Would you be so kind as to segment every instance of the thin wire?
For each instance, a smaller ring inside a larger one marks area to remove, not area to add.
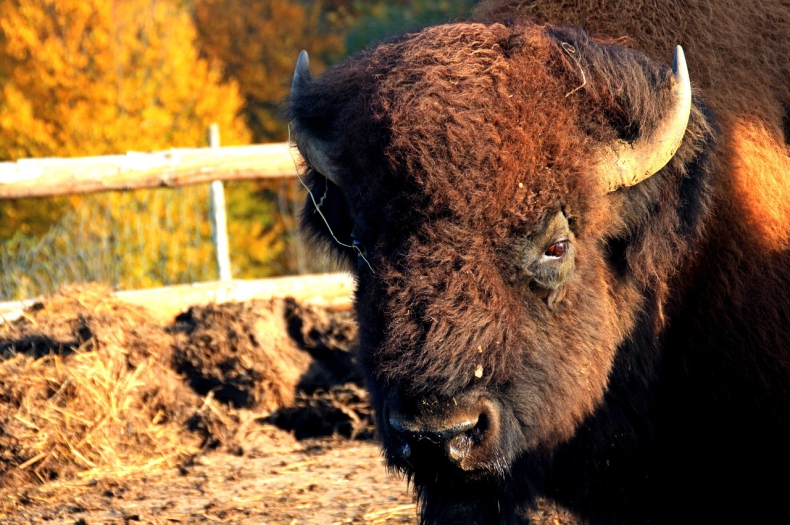
[[[338,245],[355,250],[357,252],[358,256],[362,258],[368,266],[371,272],[375,274],[372,266],[366,258],[358,246],[354,245],[349,245],[342,242],[337,238],[323,213],[320,208],[326,198],[326,194],[328,191],[328,178],[327,180],[325,193],[320,202],[317,202],[312,192],[301,177],[296,159],[294,157],[290,148],[292,146],[291,137],[291,124],[289,121],[288,128],[288,135],[289,153],[291,156],[294,166],[297,178],[301,184],[307,191],[316,210],[324,222],[331,236]]]
[[[586,75],[582,66],[579,60],[575,57],[576,49],[572,45],[566,42],[562,42],[562,48],[567,52],[570,57],[576,64],[578,66],[582,76],[583,83],[579,86],[569,92],[565,96],[566,98],[577,91],[584,87],[587,83]]]

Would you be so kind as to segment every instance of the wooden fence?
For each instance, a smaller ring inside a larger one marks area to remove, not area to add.
[[[297,163],[301,161],[298,152],[284,143],[247,146],[214,148],[176,148],[165,151],[149,153],[132,152],[122,155],[73,158],[54,158],[24,159],[14,162],[0,162],[0,199],[50,196],[116,190],[127,190],[162,187],[176,187],[210,182],[218,180],[232,180],[295,177]]]
[[[217,138],[210,148],[178,148],[160,152],[76,158],[53,158],[31,159],[0,163],[0,199],[52,196],[70,194],[163,187],[174,187],[228,180],[295,177],[301,159],[297,151],[286,143],[233,147],[219,147]],[[292,296],[302,300],[330,304],[338,307],[350,305],[353,279],[347,274],[324,274],[256,280],[223,280],[213,282],[179,285],[148,290],[116,292],[119,299],[148,307],[162,322],[167,322],[188,306],[216,302],[237,301],[261,298]],[[0,302],[0,323],[19,317],[25,308],[37,300]]]

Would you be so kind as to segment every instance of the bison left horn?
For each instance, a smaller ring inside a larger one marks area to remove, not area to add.
[[[608,193],[620,188],[633,186],[650,177],[664,167],[671,159],[681,144],[689,119],[691,107],[691,88],[687,66],[681,46],[676,46],[674,56],[672,86],[673,103],[670,112],[658,125],[649,137],[640,138],[632,142],[619,141],[609,147],[603,155],[599,164],[602,174],[603,183]]]
[[[307,130],[299,123],[298,119],[294,119],[291,124],[294,142],[305,160],[318,172],[336,185],[340,186],[337,171],[328,153],[332,151],[330,143],[310,136]],[[308,53],[303,50],[300,54],[296,65],[291,92],[291,101],[296,100],[300,95],[302,89],[311,81],[313,76],[310,67]]]

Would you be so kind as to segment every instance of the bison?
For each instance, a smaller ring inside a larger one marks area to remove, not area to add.
[[[551,497],[591,523],[755,523],[780,516],[790,483],[790,163],[786,146],[790,95],[790,6],[781,1],[764,2],[764,13],[746,2],[742,17],[734,18],[736,2],[696,3],[670,18],[664,11],[680,2],[639,4],[646,28],[622,40],[616,21],[635,14],[621,2],[598,2],[589,32],[558,20],[550,9],[559,6],[575,17],[574,2],[539,1],[513,6],[484,5],[477,19],[434,27],[392,38],[313,77],[304,52],[297,62],[289,108],[293,138],[303,158],[310,194],[301,220],[309,233],[355,270],[355,308],[360,327],[358,355],[376,413],[377,429],[388,465],[409,477],[418,496],[422,524],[525,524],[537,496]],[[690,75],[681,49],[676,49],[673,67],[663,64],[667,34],[690,49]],[[772,49],[753,50],[749,35],[776,27]],[[704,9],[715,24],[706,29],[683,16]],[[711,70],[703,53],[724,53],[710,59],[724,70]],[[736,26],[743,26],[743,42],[715,39],[734,39]]]

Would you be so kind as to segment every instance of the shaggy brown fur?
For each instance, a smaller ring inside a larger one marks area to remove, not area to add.
[[[617,38],[623,44],[639,49],[652,59],[665,63],[670,63],[674,45],[682,45],[686,53],[693,82],[704,92],[706,103],[722,116],[750,117],[765,123],[775,141],[785,141],[783,132],[790,104],[790,7],[785,0],[722,0],[714,2],[690,2],[679,0],[630,1],[626,0],[493,0],[481,3],[475,14],[477,19],[494,22],[515,16],[525,16],[537,23],[568,23],[592,33]]]
[[[515,17],[496,24],[482,11],[486,23],[451,24],[400,37],[354,57],[298,88],[290,106],[298,141],[321,139],[341,189],[310,168],[309,183],[334,234],[343,244],[358,244],[356,309],[360,324],[360,352],[388,461],[414,478],[425,523],[521,523],[536,493],[548,493],[596,523],[676,523],[682,507],[690,523],[700,517],[684,508],[721,508],[722,522],[762,508],[769,515],[777,488],[765,482],[790,467],[783,441],[790,438],[790,361],[785,320],[790,312],[789,218],[770,196],[749,202],[745,176],[753,175],[783,196],[790,193],[780,175],[787,160],[775,131],[783,94],[760,97],[749,112],[722,95],[711,97],[717,116],[697,97],[683,144],[667,167],[637,186],[605,195],[595,162],[612,140],[649,136],[668,108],[670,69],[649,58],[673,47],[649,47],[647,56],[607,37],[594,38],[571,26],[541,26]],[[424,437],[428,430],[449,428],[469,420],[477,424],[456,441],[455,465]],[[535,239],[563,240],[571,247],[555,275],[539,256],[550,247]],[[318,238],[330,239],[324,222],[309,202],[303,222]],[[353,262],[355,252],[330,241],[330,248]],[[758,97],[757,83],[739,87]],[[536,266],[554,285],[536,277]],[[527,10],[550,4],[525,3]]]

